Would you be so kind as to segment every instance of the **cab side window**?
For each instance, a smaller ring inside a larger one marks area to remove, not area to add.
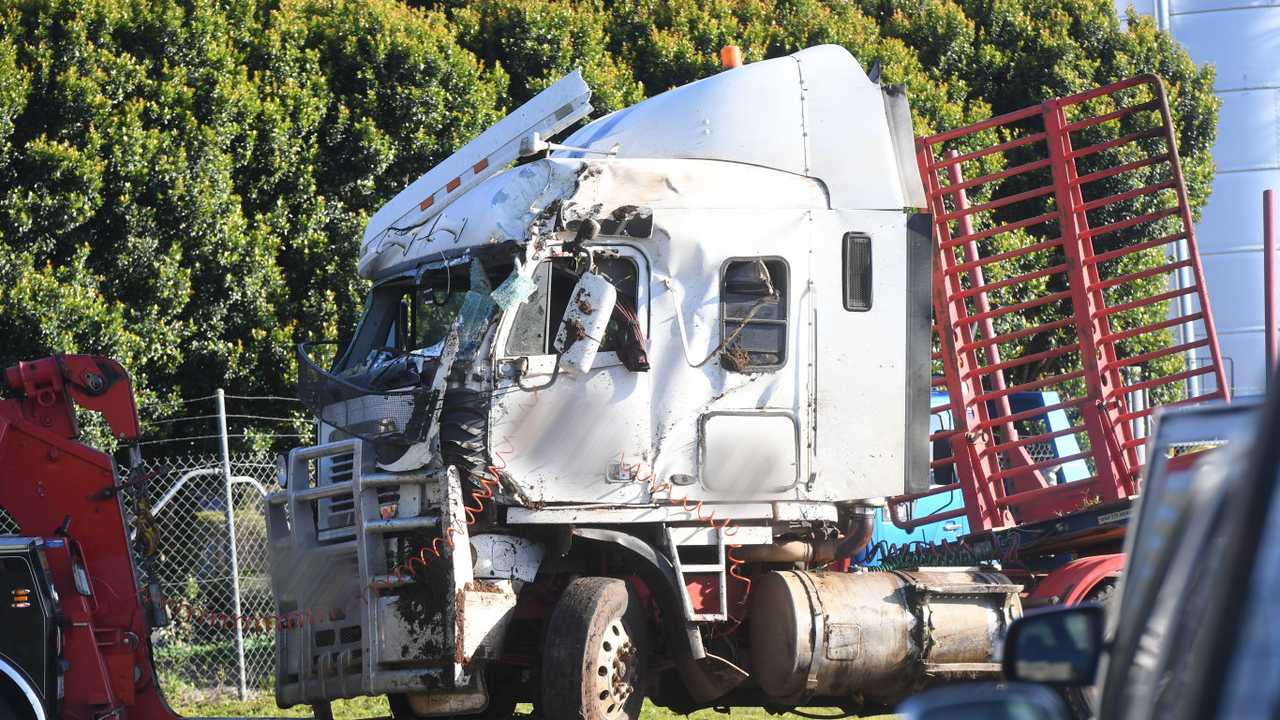
[[[550,269],[550,261],[545,261],[538,264],[531,278],[537,288],[519,307],[506,344],[506,355],[512,357],[541,355],[547,353],[554,336],[549,334],[548,321],[548,304]]]
[[[780,258],[735,258],[724,265],[721,280],[721,329],[722,335],[721,364],[728,371],[745,373],[775,370],[785,365],[787,355],[789,271],[786,262]]]
[[[553,258],[539,263],[531,279],[538,287],[518,309],[505,348],[507,357],[547,355],[555,353],[554,341],[578,278],[575,258]],[[638,295],[638,268],[634,261],[625,257],[596,256],[596,271],[610,280],[617,290],[617,302],[634,314]],[[609,323],[600,347],[600,352],[617,352],[622,334],[627,329],[621,313],[615,312]]]

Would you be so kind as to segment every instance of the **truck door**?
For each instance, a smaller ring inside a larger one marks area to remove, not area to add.
[[[530,501],[623,503],[643,499],[642,486],[627,472],[627,465],[651,461],[650,385],[648,372],[627,369],[618,351],[632,315],[645,339],[648,335],[649,266],[643,253],[627,245],[591,245],[597,272],[607,277],[617,290],[617,305],[589,372],[577,374],[560,369],[553,343],[585,260],[580,256],[555,257],[541,261],[532,276],[536,289],[526,300],[503,316],[497,339],[495,389],[490,418],[490,454]]]

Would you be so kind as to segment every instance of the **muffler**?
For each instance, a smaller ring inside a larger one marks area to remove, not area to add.
[[[1021,615],[1020,587],[998,572],[943,570],[847,573],[791,571],[773,571],[754,582],[750,627],[752,675],[765,692],[782,704],[797,705],[814,698],[850,698],[858,702],[891,705],[933,682],[998,676],[996,649],[1011,622]]]

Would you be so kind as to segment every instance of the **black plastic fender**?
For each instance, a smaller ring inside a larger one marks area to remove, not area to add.
[[[703,644],[700,630],[696,624],[688,621],[678,622],[673,619],[684,617],[684,604],[680,594],[682,590],[676,571],[669,559],[650,544],[630,534],[618,531],[595,528],[574,528],[572,534],[575,538],[596,543],[604,543],[626,552],[633,561],[633,566],[652,591],[664,616],[673,620],[663,623],[662,629],[676,665],[680,670],[680,678],[694,703],[683,710],[689,711],[723,696],[746,679],[749,674],[728,660],[707,652]]]
[[[684,617],[683,602],[680,595],[681,591],[675,569],[670,560],[648,543],[632,535],[619,531],[594,528],[574,528],[572,533],[575,538],[592,542],[605,543],[622,548],[634,561],[637,572],[649,586],[665,617],[673,619]],[[678,656],[698,660],[706,656],[699,629],[693,622],[664,622],[664,631],[668,644]]]

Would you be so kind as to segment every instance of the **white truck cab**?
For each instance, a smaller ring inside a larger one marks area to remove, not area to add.
[[[590,113],[589,90],[576,72],[552,86],[416,181],[372,217],[364,238],[358,271],[374,285],[364,317],[350,342],[322,366],[316,345],[300,349],[300,394],[318,416],[319,445],[291,452],[285,490],[271,498],[275,593],[281,614],[306,618],[280,629],[278,699],[282,706],[364,694],[389,694],[398,717],[504,717],[516,701],[535,701],[546,717],[635,718],[643,696],[679,710],[715,705],[886,707],[922,684],[952,672],[995,673],[990,647],[1019,610],[1016,586],[992,572],[850,574],[820,570],[866,545],[872,511],[882,497],[925,488],[928,482],[931,245],[928,218],[910,209],[924,205],[905,92],[873,82],[844,48],[823,46],[722,72],[590,122],[558,143],[547,141]],[[955,623],[947,639],[927,632],[931,616]]]

